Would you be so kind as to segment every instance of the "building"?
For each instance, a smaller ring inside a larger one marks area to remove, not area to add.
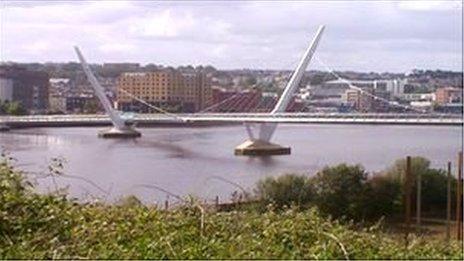
[[[373,90],[364,90],[364,93],[360,90],[352,89],[347,89],[342,97],[342,101],[350,107],[354,109],[359,112],[367,112],[372,111],[376,108],[377,102],[373,101],[375,100],[373,96]]]
[[[249,112],[256,111],[259,105],[262,98],[262,94],[260,90],[247,90],[243,91],[235,90],[226,90],[222,88],[214,88],[212,92],[212,102],[213,106],[210,111],[219,112]]]
[[[104,63],[102,67],[103,70],[123,71],[136,71],[140,69],[140,64],[138,63]]]
[[[384,83],[385,81],[386,87],[386,91],[389,91],[390,93],[393,97],[397,97],[401,96],[404,92],[404,88],[407,83],[408,85],[408,83],[407,79],[396,79],[394,80],[383,80]]]
[[[407,83],[407,79],[383,80],[345,80],[337,79],[339,80],[328,81],[315,88],[315,95],[330,97],[334,98],[334,97],[343,95],[346,90],[350,87],[349,84],[364,89],[371,89],[376,90],[380,93],[381,92],[389,92],[390,96],[397,97],[404,93],[404,87]]]
[[[192,108],[184,111],[192,112],[199,111],[209,106],[212,102],[212,97],[211,78],[204,73],[200,72],[188,72],[182,73],[184,80],[184,103]]]
[[[448,87],[444,87],[442,88],[438,88],[435,93],[436,97],[436,102],[441,105],[443,104],[454,103],[462,103],[463,99],[463,93],[462,95],[463,90],[458,88]]]
[[[57,94],[53,94],[49,96],[49,107],[48,111],[51,113],[56,113],[60,114],[62,113],[66,113],[67,111],[66,97]]]
[[[88,112],[86,107],[90,107],[90,105],[95,104],[96,108],[94,109],[97,110],[98,109],[98,105],[99,103],[96,99],[94,95],[88,94],[81,94],[77,95],[70,95],[65,98],[65,108],[67,113],[79,113]],[[91,113],[95,113],[93,110]]]
[[[211,84],[210,78],[201,71],[183,72],[171,68],[167,68],[158,71],[139,73],[124,73],[118,78],[117,89],[117,98],[116,103],[118,108],[125,111],[152,112],[158,112],[133,98],[135,97],[164,110],[175,112],[194,112],[203,109],[209,105],[212,99]]]
[[[25,109],[31,113],[40,113],[45,111],[48,107],[49,75],[45,72],[35,71],[31,71],[19,66],[11,65],[2,65],[0,68],[0,101],[4,102],[6,101],[15,102],[19,102]]]
[[[434,93],[405,93],[400,96],[400,98],[403,100],[410,102],[429,101],[429,102],[437,100],[436,99],[436,94]]]

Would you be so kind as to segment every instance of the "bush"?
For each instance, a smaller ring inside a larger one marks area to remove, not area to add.
[[[417,175],[421,175],[421,192],[422,210],[426,212],[429,211],[441,216],[445,215],[447,196],[447,173],[443,170],[430,168],[430,162],[428,159],[421,157],[411,157],[411,163],[412,183],[411,190],[413,202],[415,202],[417,187],[416,179]],[[404,190],[404,180],[406,169],[406,159],[399,159],[385,172],[385,176],[393,183],[398,183],[402,194]],[[451,185],[451,196],[452,209],[454,209],[456,193],[456,178],[452,176]],[[414,203],[412,208],[415,208]]]
[[[278,208],[294,205],[301,207],[309,203],[312,198],[314,193],[308,178],[303,176],[288,174],[276,178],[270,177],[258,182],[255,193],[262,202],[266,205],[270,203],[274,204]]]
[[[27,251],[39,244],[43,248],[52,248],[59,242],[65,242],[71,237],[72,214],[77,208],[73,207],[72,202],[68,201],[65,195],[55,194],[42,195],[34,193],[32,184],[24,178],[22,174],[13,169],[7,161],[0,162],[0,249],[14,249],[16,254],[21,251]]]
[[[0,101],[0,115],[4,114],[9,115],[26,115],[27,113],[27,111],[22,104],[16,101],[11,102],[7,101],[3,102]]]
[[[401,212],[401,204],[402,196],[401,185],[399,181],[383,175],[379,174],[368,179],[367,186],[365,192],[363,213],[365,218],[372,219],[376,219],[382,217],[389,217]]]
[[[436,212],[441,210],[444,217],[447,204],[447,174],[444,170],[430,169],[427,172],[423,173],[421,178],[422,184],[421,191],[422,211],[431,211]],[[454,209],[453,205],[455,205],[456,193],[456,179],[453,177],[451,184],[451,197],[452,209]],[[416,182],[412,190],[414,194],[417,189]]]
[[[360,165],[350,166],[345,164],[341,164],[334,167],[325,167],[322,171],[318,172],[312,182],[316,191],[315,205],[319,208],[322,213],[329,214],[335,218],[344,217],[351,219],[362,219],[364,215],[363,209],[366,192],[366,185],[368,174]]]

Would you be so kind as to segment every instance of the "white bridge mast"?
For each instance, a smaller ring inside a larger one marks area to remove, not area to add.
[[[285,111],[295,91],[298,87],[302,77],[306,69],[314,54],[319,42],[325,27],[323,25],[318,28],[316,35],[308,48],[304,54],[302,59],[299,64],[288,83],[276,105],[270,114],[280,113]]]
[[[245,123],[247,130],[249,140],[237,147],[234,154],[243,155],[263,155],[286,154],[290,154],[290,148],[280,146],[269,142],[277,126],[277,123],[265,123],[259,124],[259,130],[258,137],[257,140],[249,123]],[[310,45],[304,54],[300,62],[284,90],[276,105],[270,114],[272,115],[285,112],[288,105],[292,98],[295,91],[298,87],[304,73],[315,52],[325,27],[323,24],[318,29],[316,34]]]
[[[98,133],[100,137],[109,138],[114,138],[139,137],[142,135],[140,133],[133,129],[131,125],[122,118],[119,112],[113,108],[103,89],[94,75],[91,71],[90,68],[78,47],[74,47],[76,53],[84,71],[101,104],[103,105],[105,111],[111,119],[113,126],[114,127],[109,130]]]

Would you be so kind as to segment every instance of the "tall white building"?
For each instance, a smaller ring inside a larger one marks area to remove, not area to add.
[[[386,82],[386,90],[390,92],[392,96],[397,97],[401,96],[404,92],[404,87],[407,83],[407,79],[396,79],[394,80],[387,80],[383,81]]]

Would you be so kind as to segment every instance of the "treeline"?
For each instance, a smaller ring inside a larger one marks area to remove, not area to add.
[[[351,165],[342,164],[332,167],[326,167],[311,177],[291,174],[280,176],[276,178],[271,177],[259,182],[254,192],[255,199],[260,203],[261,209],[270,203],[279,208],[284,208],[294,205],[301,208],[317,207],[323,214],[338,218],[358,220],[373,220],[383,217],[393,217],[401,214],[404,208],[403,203],[404,184],[403,180],[406,169],[405,159],[399,159],[384,172],[370,174],[360,165]],[[414,156],[411,161],[413,176],[421,175],[422,213],[441,218],[446,217],[447,195],[447,174],[444,170],[431,168],[429,159]],[[451,183],[452,205],[454,210],[456,195],[456,178],[452,177]],[[416,194],[416,182],[413,181],[412,191]]]

